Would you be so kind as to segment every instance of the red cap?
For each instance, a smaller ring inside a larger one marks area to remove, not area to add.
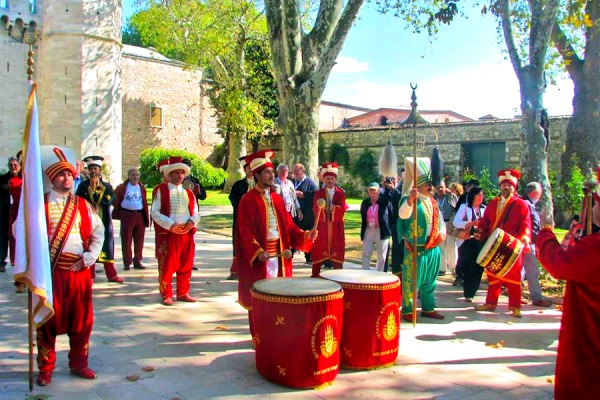
[[[501,183],[506,182],[512,183],[516,188],[518,185],[518,181],[521,177],[521,173],[517,170],[511,169],[503,169],[505,170],[500,170],[497,175],[499,179],[499,184],[503,184]]]
[[[255,153],[246,156],[245,160],[246,164],[250,165],[253,173],[259,173],[263,169],[269,167],[274,168],[274,164],[272,163],[272,159],[275,155],[275,152],[271,150],[262,150]]]
[[[331,162],[322,165],[320,170],[320,174],[323,178],[327,176],[332,176],[336,178],[338,177],[339,168],[338,164]]]

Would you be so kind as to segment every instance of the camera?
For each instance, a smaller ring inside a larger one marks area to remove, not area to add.
[[[386,177],[385,179],[385,183],[392,184],[393,182],[393,178],[391,177]]]

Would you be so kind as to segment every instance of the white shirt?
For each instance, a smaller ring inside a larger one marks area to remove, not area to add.
[[[135,185],[135,186],[130,183],[128,183],[124,197],[121,203],[121,208],[132,211],[142,210],[143,206],[141,188],[139,184]]]
[[[186,224],[189,219],[197,226],[200,220],[200,215],[197,211],[196,204],[192,208],[195,212],[190,216],[189,209],[189,199],[187,191],[183,187],[182,185],[174,185],[168,182],[168,187],[170,198],[170,209],[169,216],[161,214],[161,191],[158,190],[151,206],[151,218],[160,226],[165,229],[169,230],[173,224]]]
[[[95,263],[101,252],[104,240],[104,227],[100,218],[97,213],[93,211],[89,203],[86,202],[86,208],[90,218],[92,231],[91,234],[91,241],[87,252],[84,252],[83,244],[80,233],[81,216],[77,213],[75,222],[67,239],[62,252],[69,253],[82,256],[85,267],[88,267]],[[57,192],[52,189],[49,193],[48,198],[48,218],[50,223],[49,232],[49,238],[53,237],[65,207],[69,193],[63,194]],[[82,197],[78,201],[85,201]]]

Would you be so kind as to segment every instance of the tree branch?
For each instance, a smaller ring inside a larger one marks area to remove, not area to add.
[[[277,70],[277,78],[279,90],[283,91],[286,86],[285,83],[288,77],[287,73],[285,53],[283,42],[283,14],[281,2],[283,0],[265,0],[265,11],[269,32],[269,38],[274,68]]]
[[[530,63],[535,71],[543,71],[545,64],[545,58],[558,11],[559,0],[538,0],[534,2],[532,10],[532,26],[530,32],[530,50],[529,54]]]
[[[552,33],[552,39],[558,52],[561,56],[565,64],[567,71],[573,80],[573,81],[577,81],[581,73],[581,70],[583,66],[583,61],[577,55],[575,51],[559,24],[555,23]]]
[[[328,44],[336,26],[337,26],[343,6],[343,0],[322,0],[320,5],[315,24],[308,36],[309,41],[308,45],[313,49],[316,49],[316,53],[320,55],[322,51]]]
[[[499,0],[499,12],[501,20],[503,33],[509,56],[518,79],[521,80],[522,70],[522,62],[515,44],[514,36],[510,14],[510,0]]]

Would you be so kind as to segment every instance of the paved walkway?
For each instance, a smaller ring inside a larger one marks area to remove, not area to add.
[[[420,321],[415,329],[404,321],[401,326],[400,354],[394,366],[386,369],[361,372],[342,370],[332,385],[320,390],[295,390],[270,383],[257,374],[247,323],[247,313],[236,302],[237,283],[226,280],[231,260],[230,238],[201,232],[196,235],[198,271],[194,271],[191,294],[202,299],[196,304],[180,303],[168,308],[159,304],[156,264],[152,257],[154,250],[154,231],[148,231],[145,250],[147,270],[120,272],[126,282],[122,285],[107,283],[104,276],[97,277],[94,287],[95,324],[91,340],[90,365],[100,375],[95,381],[86,381],[69,375],[67,364],[68,338],[62,335],[57,339],[58,361],[51,385],[43,388],[36,386],[31,394],[27,389],[26,295],[14,293],[11,271],[0,275],[0,399],[104,399],[127,400],[182,399],[429,399],[552,399],[557,338],[561,315],[559,311],[523,306],[523,319],[516,319],[506,313],[506,298],[501,298],[501,304],[496,313],[475,313],[471,305],[461,301],[462,291],[441,280],[437,287],[438,308],[447,318],[442,321]],[[296,276],[309,276],[309,266],[299,262],[295,269]],[[482,303],[485,292],[480,290],[474,304]],[[504,341],[504,348],[494,348],[489,345]]]

